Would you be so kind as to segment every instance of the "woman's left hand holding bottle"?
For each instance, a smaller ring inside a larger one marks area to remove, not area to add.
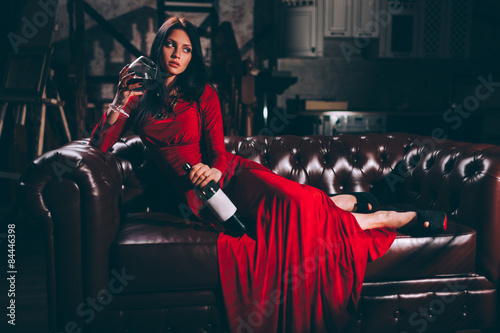
[[[221,171],[215,168],[210,168],[207,164],[199,163],[192,166],[192,170],[190,171],[189,178],[195,187],[196,186],[203,187],[207,185],[210,181],[214,181],[215,183],[219,182],[222,175]]]
[[[142,81],[132,84],[128,85],[129,81],[134,78],[135,74],[134,72],[128,73],[129,65],[127,65],[119,72],[119,81],[116,94],[113,101],[109,106],[107,117],[107,121],[111,126],[117,121],[120,116],[129,117],[129,115],[125,112],[123,108],[129,101],[131,97],[136,96],[142,95],[146,92],[146,88],[140,89],[143,85]]]

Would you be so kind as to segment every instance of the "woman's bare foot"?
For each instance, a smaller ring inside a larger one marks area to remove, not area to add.
[[[336,206],[346,211],[351,212],[355,211],[356,210],[357,200],[355,196],[350,194],[339,194],[341,195],[336,195],[330,198],[334,203]],[[368,203],[368,210],[372,210],[372,205]]]
[[[353,213],[353,214],[362,230],[380,228],[400,228],[413,221],[417,218],[417,213],[413,211],[407,212],[385,211],[378,211],[376,212],[367,214],[363,214]],[[425,222],[423,226],[427,228],[429,226],[429,222]]]

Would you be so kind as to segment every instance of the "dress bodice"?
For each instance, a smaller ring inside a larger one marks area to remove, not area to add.
[[[173,111],[165,119],[159,120],[151,115],[144,125],[140,130],[139,134],[141,138],[148,146],[148,148],[159,148],[177,145],[199,145],[201,137],[200,118],[200,114],[195,105],[182,101],[176,105]]]
[[[185,163],[196,164],[201,162],[219,170],[223,173],[226,168],[227,160],[223,134],[222,118],[219,101],[216,91],[212,86],[207,85],[203,94],[198,102],[186,101],[181,98],[166,119],[156,119],[153,112],[138,130],[139,135],[152,154],[159,167],[164,171],[167,176],[174,174],[178,176],[184,175],[182,167]],[[124,111],[129,114],[130,118],[122,117],[113,125],[106,129],[106,113],[102,118],[92,133],[91,144],[98,147],[103,151],[107,151],[131,125],[137,115],[140,96],[134,96],[124,107]]]

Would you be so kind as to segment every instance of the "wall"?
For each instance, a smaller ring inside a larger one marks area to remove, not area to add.
[[[128,39],[144,54],[148,55],[157,29],[157,13],[155,0],[127,1],[110,0],[106,1],[86,0],[88,4],[98,12]],[[86,39],[85,49],[87,62],[87,72],[89,76],[117,76],[121,68],[126,64],[132,62],[135,58],[110,36],[87,15],[85,15]],[[244,48],[242,58],[254,58],[254,51],[251,42],[253,38],[253,12],[254,2],[242,0],[218,0],[218,6],[219,22],[228,21],[232,23],[239,48]],[[66,1],[62,1],[55,19],[59,29],[53,35],[53,42],[55,46],[54,62],[62,68],[67,64],[69,57],[69,47],[68,36],[69,26]],[[116,83],[104,83],[94,87],[90,79],[89,84],[89,100],[109,99],[113,98]],[[185,17],[197,26],[201,24],[207,15],[202,13],[174,13],[178,16]],[[210,60],[210,40],[206,38],[201,38],[202,46],[208,64]]]

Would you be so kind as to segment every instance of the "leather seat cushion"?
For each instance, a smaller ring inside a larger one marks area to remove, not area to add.
[[[447,230],[432,237],[413,237],[399,233],[391,247],[382,257],[372,262],[368,263],[365,278],[365,282],[406,280],[410,279],[427,278],[444,275],[466,274],[475,272],[476,242],[476,231],[469,227],[451,222],[448,222]]]
[[[217,242],[218,234],[209,227],[165,213],[134,213],[127,216],[126,221],[120,228],[111,249],[111,265],[118,271],[125,267],[127,274],[135,276],[127,288],[127,292],[151,292],[177,290],[208,289],[217,287],[218,280]],[[430,237],[411,237],[400,233],[385,255],[373,262],[368,263],[364,282],[391,281],[436,277],[436,276],[474,273],[476,249],[476,232],[469,227],[449,222],[447,231]]]
[[[152,213],[139,213],[129,214],[126,218],[126,222],[121,225],[111,248],[110,258],[112,267],[118,271],[124,268],[127,274],[135,277],[127,288],[127,292],[147,292],[173,290],[202,289],[215,288],[218,282],[217,244],[218,234],[210,227],[168,214],[156,212]]]

